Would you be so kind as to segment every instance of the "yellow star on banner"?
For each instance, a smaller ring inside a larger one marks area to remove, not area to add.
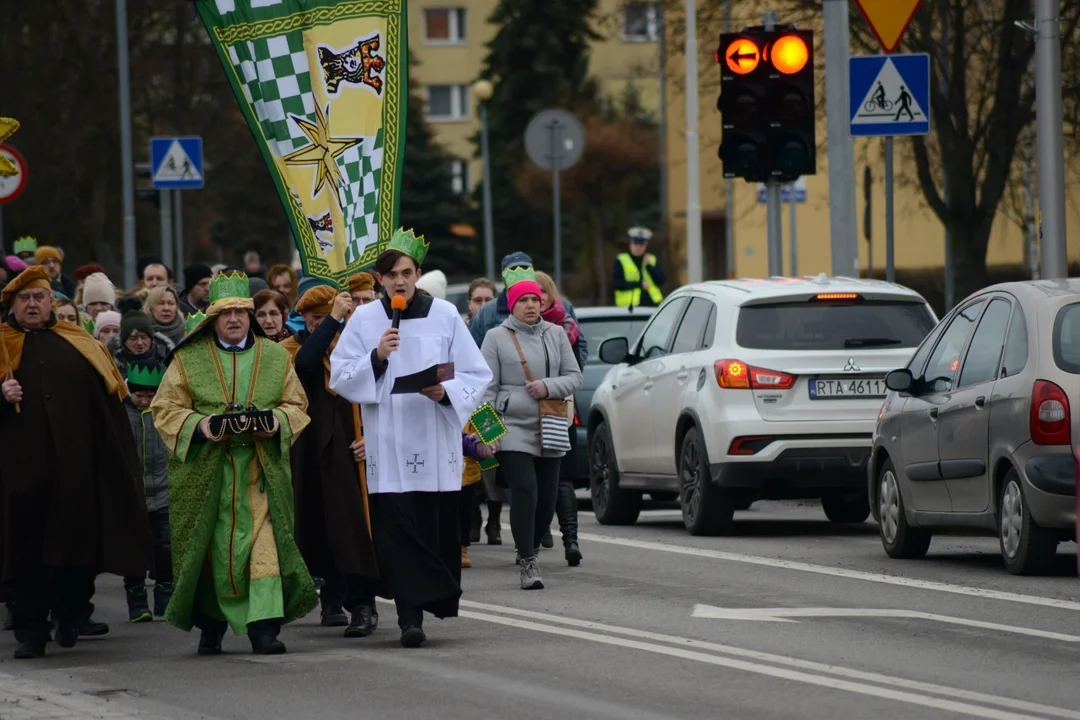
[[[0,117],[0,143],[4,143],[20,126],[19,122],[12,118]],[[0,156],[0,176],[4,176],[8,177],[17,175],[19,171],[17,166],[5,157]]]
[[[324,114],[320,106],[315,105],[316,123],[293,115],[292,118],[313,144],[291,153],[283,158],[286,165],[293,166],[317,165],[317,172],[313,196],[317,196],[325,184],[329,184],[339,208],[341,207],[340,187],[341,175],[336,159],[350,149],[362,143],[362,138],[334,138],[330,137],[329,118],[330,105]]]

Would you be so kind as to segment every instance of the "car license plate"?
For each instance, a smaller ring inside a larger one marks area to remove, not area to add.
[[[887,393],[884,378],[850,377],[842,377],[840,378],[810,378],[808,382],[809,394],[810,399],[882,398]]]

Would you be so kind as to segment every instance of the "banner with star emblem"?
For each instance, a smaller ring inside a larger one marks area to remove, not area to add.
[[[239,104],[267,164],[293,230],[305,274],[333,279],[343,286],[349,275],[371,267],[398,225],[407,100],[407,32],[405,0],[196,0],[196,6],[222,63]]]

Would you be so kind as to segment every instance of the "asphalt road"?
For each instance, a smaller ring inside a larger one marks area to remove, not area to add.
[[[419,651],[399,648],[392,606],[382,606],[384,627],[370,639],[345,641],[338,630],[319,628],[316,614],[285,629],[288,656],[252,657],[246,639],[228,637],[221,658],[195,656],[196,638],[161,624],[127,626],[119,578],[101,577],[98,584],[98,618],[113,625],[110,634],[31,662],[10,660],[13,638],[0,645],[0,718],[345,718],[411,719],[683,718],[783,719],[892,718],[1080,718],[1080,597],[1074,545],[1061,546],[1059,571],[1054,577],[1014,578],[1001,569],[994,539],[936,538],[924,561],[892,561],[884,555],[873,523],[845,528],[829,524],[817,507],[763,502],[741,514],[737,538],[690,538],[673,509],[648,510],[635,527],[604,528],[582,511],[583,566],[568,569],[557,549],[540,557],[547,590],[520,592],[511,545],[473,547],[474,568],[464,571],[465,597],[461,619],[425,623],[430,642]]]

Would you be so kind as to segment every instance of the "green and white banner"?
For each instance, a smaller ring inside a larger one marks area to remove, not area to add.
[[[404,151],[407,98],[407,32],[405,0],[196,0],[196,6],[227,73],[236,97],[270,171],[292,227],[305,273],[343,281],[351,274],[370,267],[397,227]]]

